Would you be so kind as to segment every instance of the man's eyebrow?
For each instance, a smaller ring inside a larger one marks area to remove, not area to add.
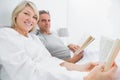
[[[44,20],[45,21],[47,19],[42,19],[42,22]]]

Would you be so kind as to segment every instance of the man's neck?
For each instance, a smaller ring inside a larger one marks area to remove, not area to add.
[[[40,30],[41,33],[44,34],[50,35],[52,33],[49,31],[42,31]]]

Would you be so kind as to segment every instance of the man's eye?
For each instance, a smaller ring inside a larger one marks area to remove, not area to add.
[[[51,20],[48,20],[49,23]]]
[[[40,21],[45,22],[47,20],[42,20]]]

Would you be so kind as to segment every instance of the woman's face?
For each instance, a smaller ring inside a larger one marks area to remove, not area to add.
[[[22,32],[26,32],[24,33],[28,32],[27,33],[37,24],[37,17],[35,13],[31,7],[27,6],[17,15],[16,20],[16,26],[17,24],[16,28],[20,30]]]

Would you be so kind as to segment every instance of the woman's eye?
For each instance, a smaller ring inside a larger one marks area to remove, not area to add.
[[[24,12],[25,15],[30,15],[28,13]]]
[[[37,17],[36,16],[32,17],[36,20],[37,20]]]

